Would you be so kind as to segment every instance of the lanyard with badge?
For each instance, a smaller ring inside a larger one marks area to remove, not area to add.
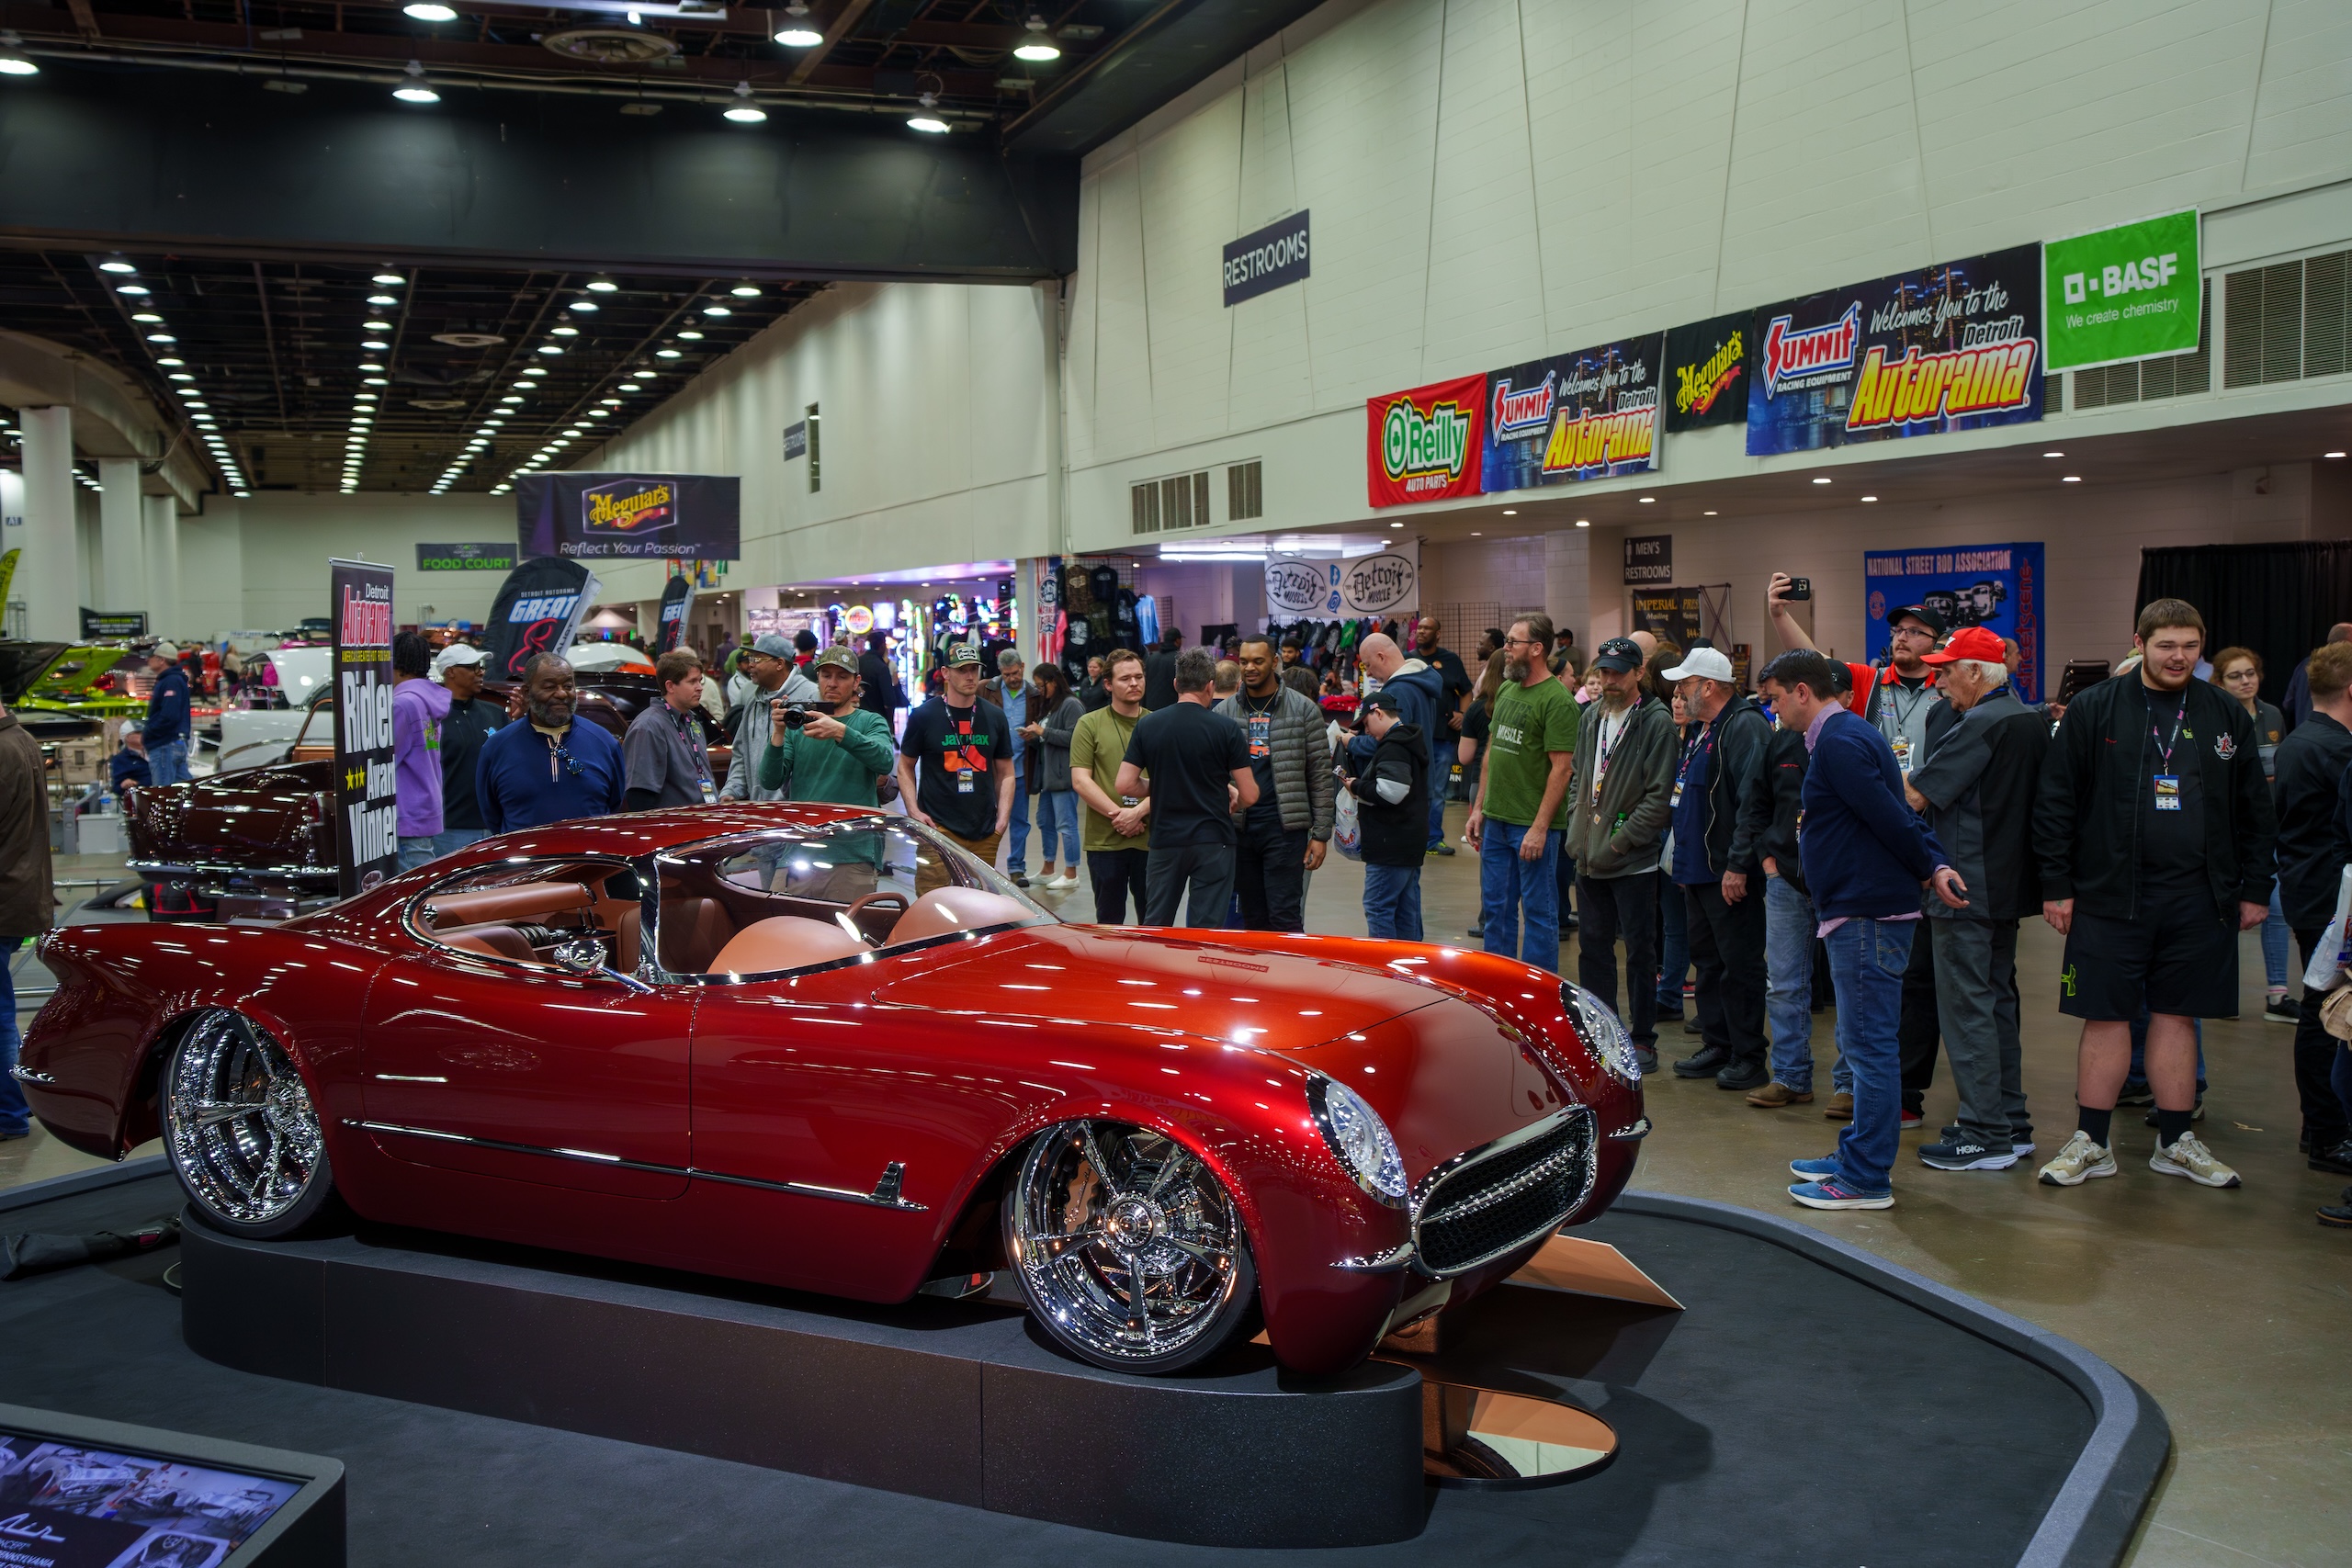
[[[1613,752],[1630,728],[1632,721],[1647,697],[1639,697],[1620,716],[1614,733],[1611,732],[1606,714],[1601,718],[1596,750],[1597,753],[1591,788],[1592,821],[1597,826],[1602,825],[1602,816],[1599,808],[1605,777]]]
[[[976,794],[978,777],[987,767],[974,744],[973,728],[978,707],[967,711],[963,718],[952,721],[953,728],[946,739],[950,743],[945,747],[947,764],[956,775],[956,792],[960,795]]]
[[[1912,769],[1913,742],[1906,731],[1909,723],[1923,704],[1933,699],[1926,684],[1915,689],[1906,687],[1890,671],[1879,686],[1885,712],[1892,718],[1894,733],[1888,739],[1900,772],[1907,777]],[[1897,708],[1896,702],[1897,694],[1908,694],[1910,701],[1907,706]]]
[[[2152,713],[2151,738],[2160,755],[2160,766],[2166,770],[2153,776],[2154,809],[2161,811],[2178,811],[2182,809],[2179,775],[2170,773],[2174,750],[2182,736],[2187,705],[2187,694],[2184,690],[2181,695],[2169,739],[2159,734]]]
[[[704,804],[714,804],[718,798],[718,792],[707,767],[707,757],[698,757],[690,711],[673,710],[673,714],[681,745],[689,757],[697,757],[698,784]]]
[[[1712,721],[1702,728],[1701,734],[1685,747],[1669,803],[1670,808],[1679,808],[1683,795],[1685,785],[1693,760],[1701,754],[1702,749],[1711,754],[1713,739],[1713,727]]]

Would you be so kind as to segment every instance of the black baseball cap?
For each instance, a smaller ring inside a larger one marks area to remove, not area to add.
[[[1645,661],[1639,646],[1629,638],[1621,637],[1609,638],[1601,644],[1592,661],[1594,667],[1613,672],[1627,672],[1643,668]]]
[[[1938,637],[1943,637],[1949,628],[1943,617],[1925,604],[1912,604],[1893,609],[1887,615],[1887,625],[1891,628],[1905,616],[1917,619]]]
[[[1376,708],[1401,715],[1401,702],[1395,694],[1386,690],[1381,690],[1363,699],[1361,707],[1366,711]]]

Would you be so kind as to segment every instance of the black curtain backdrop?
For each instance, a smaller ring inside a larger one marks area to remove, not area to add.
[[[2200,610],[2209,629],[2208,654],[2236,645],[2253,649],[2263,660],[2262,697],[2278,704],[2294,666],[2324,641],[2330,625],[2352,619],[2352,539],[2253,545],[2225,545],[2143,549],[2136,604],[2165,597],[2181,598]]]

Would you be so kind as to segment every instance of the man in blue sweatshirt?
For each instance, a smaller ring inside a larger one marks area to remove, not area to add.
[[[1816,1210],[1892,1208],[1891,1169],[1900,1134],[1899,1015],[1904,975],[1921,917],[1921,887],[1929,886],[1949,908],[1964,908],[1968,895],[1939,844],[1904,799],[1902,776],[1887,738],[1838,703],[1837,682],[1824,655],[1805,649],[1781,654],[1759,676],[1780,688],[1782,720],[1803,732],[1811,756],[1803,788],[1799,841],[1804,870],[1827,952],[1837,999],[1837,1042],[1841,1058],[1851,1065],[1855,1111],[1832,1156],[1792,1162],[1791,1197]]]
[[[142,734],[153,784],[160,785],[186,782],[191,778],[187,757],[190,725],[191,691],[187,676],[179,665],[180,649],[169,642],[157,642],[150,651],[147,663],[154,677]]]

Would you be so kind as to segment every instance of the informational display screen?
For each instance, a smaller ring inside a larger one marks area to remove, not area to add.
[[[145,636],[148,630],[148,618],[145,612],[101,612],[84,607],[80,611],[81,636],[85,641],[117,641],[132,639]]]
[[[398,849],[392,711],[393,569],[388,565],[333,559],[330,563],[336,723],[334,802],[343,818],[337,854],[341,893],[346,898],[378,885],[396,871]]]
[[[0,1431],[0,1563],[9,1568],[216,1568],[299,1493],[298,1480],[195,1466],[160,1456],[125,1452],[51,1440],[36,1434]]]

